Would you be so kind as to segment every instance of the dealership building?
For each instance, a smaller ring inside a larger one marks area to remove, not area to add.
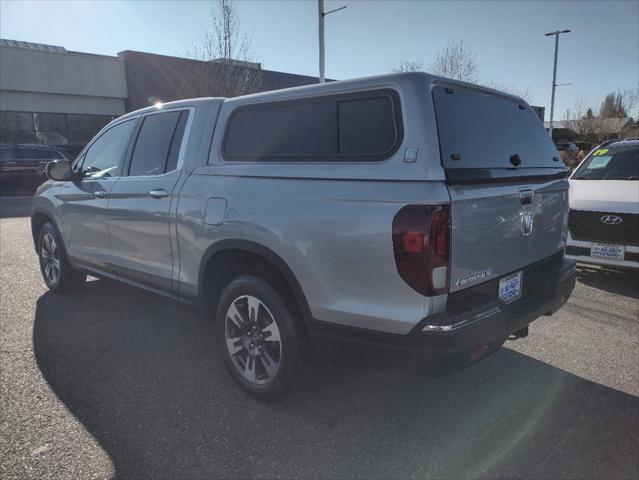
[[[127,112],[148,106],[158,101],[164,102],[195,96],[229,96],[223,87],[229,80],[246,83],[243,87],[243,94],[318,83],[318,79],[314,77],[264,70],[259,63],[239,62],[202,61],[126,50],[115,56],[108,56],[69,51],[63,47],[4,39],[0,39],[0,144],[29,144],[56,145],[75,155],[110,120]]]

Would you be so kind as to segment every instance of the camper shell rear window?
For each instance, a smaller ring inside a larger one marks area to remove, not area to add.
[[[436,116],[442,164],[448,173],[469,169],[486,170],[499,169],[516,170],[521,174],[523,170],[539,168],[565,170],[554,146],[536,113],[529,106],[510,97],[470,87],[452,86],[435,86],[432,92]]]

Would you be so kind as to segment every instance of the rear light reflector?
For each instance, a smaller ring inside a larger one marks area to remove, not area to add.
[[[404,251],[414,253],[422,253],[424,246],[424,235],[419,232],[413,232],[409,231],[404,233],[402,238],[403,242]]]
[[[431,236],[434,240],[434,249],[436,256],[443,257],[447,255],[448,243],[448,211],[442,209],[433,214],[431,222]]]
[[[395,260],[398,272],[404,281],[419,293],[427,296],[440,295],[448,291],[449,277],[450,239],[450,213],[449,205],[409,205],[401,209],[396,215],[393,221],[393,245]]]

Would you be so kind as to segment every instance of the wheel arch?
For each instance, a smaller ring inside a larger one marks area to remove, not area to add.
[[[37,210],[32,213],[31,218],[31,226],[32,236],[34,247],[37,253],[38,247],[38,236],[40,231],[44,224],[49,223],[53,225],[62,240],[59,230],[55,221],[51,215],[47,212],[43,210]]]
[[[210,302],[216,304],[224,285],[215,283],[217,277],[224,280],[233,276],[235,272],[222,272],[216,277],[214,266],[224,266],[224,259],[239,255],[247,264],[256,268],[256,273],[268,272],[276,274],[277,278],[282,285],[275,285],[285,287],[298,310],[302,320],[303,335],[310,341],[311,346],[315,347],[314,341],[312,315],[306,297],[298,280],[288,264],[276,253],[269,248],[251,241],[226,239],[211,245],[204,254],[200,265],[198,281],[198,294],[203,306]],[[254,273],[248,270],[241,273]]]

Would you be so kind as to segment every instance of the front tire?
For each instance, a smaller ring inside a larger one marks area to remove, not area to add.
[[[244,275],[232,281],[223,291],[216,312],[216,333],[219,349],[229,372],[235,381],[246,391],[260,400],[273,401],[282,398],[294,382],[300,360],[300,343],[290,310],[281,295],[262,279],[249,275]]]
[[[54,225],[50,223],[45,223],[40,230],[38,237],[38,250],[40,267],[41,273],[46,284],[49,289],[56,292],[61,292],[73,289],[78,287],[85,282],[86,277],[86,273],[77,271],[72,268],[69,263],[62,245],[62,241]]]

